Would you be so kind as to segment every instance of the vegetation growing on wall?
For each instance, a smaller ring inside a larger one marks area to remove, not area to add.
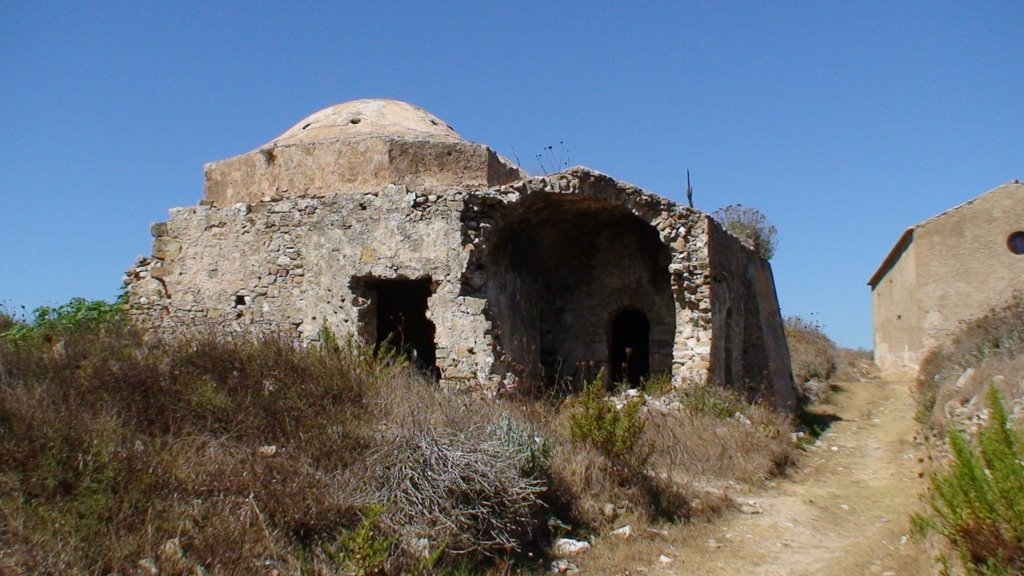
[[[725,229],[741,240],[766,260],[770,260],[774,256],[778,243],[776,227],[770,224],[765,215],[758,209],[737,204],[733,204],[716,210],[710,215],[716,220],[720,222]]]

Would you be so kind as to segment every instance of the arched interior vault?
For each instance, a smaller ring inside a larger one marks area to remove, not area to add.
[[[525,198],[496,222],[487,264],[490,274],[488,300],[506,356],[526,375],[552,383],[567,378],[587,378],[603,369],[606,376],[622,372],[611,367],[611,333],[614,318],[625,309],[635,310],[650,320],[648,370],[655,372],[670,371],[675,328],[675,316],[669,270],[670,252],[654,227],[621,205],[582,196],[547,194]]]

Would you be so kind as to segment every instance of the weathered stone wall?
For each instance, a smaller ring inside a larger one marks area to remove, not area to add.
[[[747,382],[749,374],[778,371],[776,343],[773,320],[779,315],[769,268],[727,235],[712,243],[708,234],[722,236],[706,215],[582,167],[547,177],[526,178],[521,169],[482,145],[467,142],[442,120],[408,103],[386,100],[358,100],[319,110],[255,151],[206,166],[206,193],[199,207],[173,209],[170,221],[153,226],[153,254],[129,270],[126,279],[131,314],[140,325],[167,336],[209,329],[222,333],[280,336],[305,345],[319,340],[322,329],[372,345],[394,343],[436,373],[445,384],[494,390],[523,378],[553,382],[566,378],[590,379],[603,369],[607,378],[638,382],[647,375],[670,373],[675,385],[706,381],[711,370]],[[743,275],[747,279],[716,291],[711,280]]]
[[[770,267],[767,262],[708,217],[709,259],[711,263],[711,288],[710,299],[713,321],[710,379],[748,397],[768,400],[781,409],[794,409],[796,402],[788,349]]]
[[[322,142],[271,144],[262,149],[205,165],[206,199],[221,207],[240,202],[257,202],[304,196],[313,197],[358,193],[390,184],[402,185],[417,190],[458,187],[485,187],[506,183],[524,176],[522,172],[485,146],[466,142],[422,141],[377,136],[357,139],[336,139]]]
[[[561,174],[480,190],[451,189],[435,194],[392,185],[367,193],[291,199],[221,207],[208,204],[173,210],[170,221],[153,226],[154,253],[127,273],[131,313],[141,325],[168,336],[208,328],[239,334],[275,334],[306,344],[317,342],[322,327],[371,345],[377,337],[374,285],[387,280],[419,280],[432,290],[424,312],[433,324],[437,369],[444,383],[461,387],[510,385],[522,378],[552,381],[564,377],[591,378],[601,370],[611,375],[616,369],[612,324],[624,310],[641,314],[649,324],[649,372],[670,373],[676,386],[713,380],[731,385],[774,383],[776,400],[791,387],[770,269],[704,214],[586,169],[573,169]]]
[[[343,336],[350,335],[366,340],[365,331],[360,329],[360,311],[370,303],[353,291],[352,278],[405,279],[430,278],[435,291],[429,300],[429,316],[436,326],[437,362],[446,379],[488,382],[491,378],[491,345],[487,323],[481,313],[486,304],[482,298],[461,294],[460,277],[467,257],[461,247],[460,220],[462,192],[446,196],[415,193],[402,186],[388,186],[373,192],[320,199],[300,199],[237,205],[225,208],[208,206],[174,209],[170,221],[153,226],[154,242],[153,258],[144,259],[129,271],[127,279],[131,314],[143,325],[163,334],[180,334],[204,327],[235,333],[282,335],[302,343],[317,342],[322,325]]]

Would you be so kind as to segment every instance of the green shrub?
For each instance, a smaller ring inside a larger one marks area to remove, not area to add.
[[[650,449],[642,442],[645,423],[642,417],[643,400],[638,398],[627,401],[622,409],[617,408],[606,395],[600,377],[584,387],[577,407],[570,417],[570,430],[573,440],[589,444],[614,460],[644,465],[650,456]]]
[[[666,371],[661,373],[653,374],[642,380],[642,391],[648,396],[655,397],[664,395],[674,390],[671,373]]]
[[[99,328],[122,321],[125,316],[124,306],[127,299],[123,296],[113,303],[109,303],[103,300],[89,300],[79,297],[73,298],[66,303],[57,307],[41,306],[34,309],[31,323],[12,323],[0,335],[6,339],[17,342],[34,337],[40,337],[51,339],[89,328]]]
[[[694,384],[683,389],[679,393],[679,398],[684,407],[693,415],[707,415],[719,420],[727,420],[733,418],[737,413],[744,414],[752,407],[736,393],[716,385],[706,383],[704,384]]]
[[[1019,574],[1024,570],[1024,435],[1009,428],[1006,410],[1001,397],[995,389],[989,389],[990,421],[979,433],[977,445],[972,445],[956,428],[948,430],[953,459],[950,469],[932,476],[931,517],[916,516],[914,523],[918,529],[935,528],[953,545],[969,574],[988,575]]]
[[[382,505],[370,504],[364,510],[362,518],[356,527],[342,536],[337,554],[341,563],[358,576],[382,575],[387,573],[387,565],[394,547],[397,542],[397,538],[383,535],[384,526],[381,521],[385,509]]]

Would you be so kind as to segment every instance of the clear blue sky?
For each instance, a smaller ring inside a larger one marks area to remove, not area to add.
[[[683,202],[686,167],[693,173],[696,206],[709,211],[734,202],[762,209],[780,230],[780,245],[773,263],[783,314],[815,318],[843,346],[871,347],[870,297],[865,282],[904,228],[1014,178],[1024,178],[1024,2],[713,2],[531,3],[463,2],[165,2],[55,3],[0,0],[0,300],[8,309],[60,303],[75,295],[111,299],[119,292],[122,272],[150,248],[149,223],[167,219],[168,208],[198,203],[202,193],[202,164],[255,149],[315,110],[343,101],[371,97],[395,98],[418,104],[445,120],[468,139],[483,142],[538,174],[537,153],[562,141],[572,164],[583,164]]]

